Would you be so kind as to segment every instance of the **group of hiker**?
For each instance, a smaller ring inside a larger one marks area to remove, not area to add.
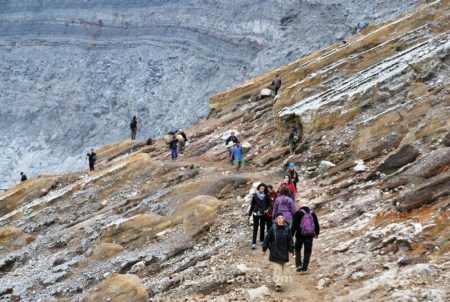
[[[318,237],[320,230],[319,222],[316,215],[309,205],[299,203],[300,205],[297,210],[296,200],[298,200],[297,191],[297,185],[299,178],[294,163],[290,163],[287,171],[282,181],[278,186],[276,192],[273,186],[260,183],[257,187],[252,199],[250,208],[248,213],[248,217],[253,219],[252,249],[256,249],[257,245],[257,236],[259,230],[259,239],[264,255],[270,249],[270,254],[269,261],[273,262],[274,266],[274,280],[276,284],[276,291],[281,291],[281,287],[284,279],[285,264],[291,260],[295,250],[295,262],[296,270],[302,274],[307,274],[312,249],[313,239]],[[303,262],[301,253],[302,247],[304,251]],[[295,245],[293,239],[295,236]]]
[[[184,156],[183,155],[188,139],[186,134],[183,130],[179,129],[178,131],[171,131],[165,138],[165,140],[169,147],[171,154],[171,160],[174,161],[178,158],[178,155]]]

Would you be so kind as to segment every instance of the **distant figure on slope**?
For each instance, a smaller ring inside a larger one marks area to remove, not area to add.
[[[187,140],[187,136],[180,128],[177,132],[178,146],[178,150],[181,155],[183,155],[186,145]]]
[[[240,169],[242,164],[243,158],[243,150],[238,141],[233,148],[232,151],[232,158],[233,158],[236,165],[236,172],[239,173],[240,173]]]
[[[291,162],[289,165],[287,173],[290,177],[295,186],[296,192],[298,192],[298,189],[297,184],[299,180],[298,172],[296,171],[295,167],[295,163]]]
[[[233,154],[232,149],[234,145],[234,144],[239,143],[239,141],[237,137],[235,136],[235,132],[231,132],[230,136],[225,140],[225,143],[228,148],[228,154],[230,159],[230,163],[233,164],[234,162]]]
[[[131,134],[131,138],[133,141],[136,137],[137,129],[137,120],[136,116],[133,116],[132,120],[130,124]]]
[[[21,177],[20,181],[22,182],[27,180],[27,176],[23,173],[25,172],[20,172]]]
[[[308,205],[305,204],[300,207],[300,209],[295,213],[291,229],[292,236],[295,236],[296,240],[295,245],[295,252],[296,270],[302,272],[302,274],[306,274],[310,260],[310,258],[312,251],[313,239],[318,237],[320,230],[318,219],[315,213]],[[301,250],[304,244],[304,254],[303,261],[302,263]]]
[[[260,241],[261,246],[264,240],[265,218],[269,208],[271,206],[271,202],[267,187],[264,183],[258,184],[258,186],[256,191],[253,196],[250,209],[248,214],[249,218],[253,215],[253,230],[252,245],[252,249],[256,249],[256,240],[259,227]]]
[[[94,149],[91,149],[91,151],[87,153],[87,157],[89,164],[90,171],[94,171],[95,169],[95,164],[97,157],[95,151],[94,153]]]
[[[169,142],[169,148],[171,152],[171,158],[173,161],[177,159],[178,155],[178,138],[177,140],[176,135],[172,135],[172,137],[170,141]]]
[[[277,194],[274,189],[272,185],[268,185],[267,187],[270,200],[270,205],[266,214],[266,216],[265,218],[266,220],[267,234],[272,226],[273,222],[272,215],[273,217],[273,206],[277,196]]]
[[[289,147],[290,155],[293,155],[298,143],[300,142],[300,132],[298,128],[296,126],[290,133],[289,135],[288,142]]]
[[[276,286],[275,288],[276,292],[280,292],[283,281],[285,277],[284,275],[285,263],[289,262],[292,257],[293,251],[293,244],[289,226],[285,221],[283,213],[276,214],[276,223],[274,223],[264,241],[263,246],[263,256],[265,256],[268,248],[270,249],[269,261],[273,262],[274,272],[273,280]]]
[[[289,191],[287,188],[283,188],[280,193],[277,197],[274,204],[273,209],[273,219],[275,219],[278,214],[282,213],[284,217],[284,220],[290,225],[292,224],[293,218],[296,212],[295,204],[294,200],[290,197],[289,196]]]
[[[272,85],[274,89],[275,95],[277,95],[279,90],[281,86],[281,77],[277,74],[275,78],[273,79],[272,84]]]

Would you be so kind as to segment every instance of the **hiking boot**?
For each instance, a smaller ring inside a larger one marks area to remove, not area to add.
[[[299,272],[303,269],[301,268],[303,267],[299,266],[297,268],[296,266],[296,271]]]
[[[281,292],[281,286],[276,286],[275,289],[276,292]]]
[[[256,244],[252,244],[252,249],[255,250],[256,248]]]
[[[300,272],[301,275],[305,275],[309,274],[307,270],[303,270],[303,268]]]

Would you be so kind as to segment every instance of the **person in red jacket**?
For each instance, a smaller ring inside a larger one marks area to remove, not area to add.
[[[287,174],[279,185],[278,192],[280,192],[282,188],[286,188],[287,187],[290,191],[292,193],[290,197],[295,201],[297,196],[297,190],[295,185],[292,179],[289,174]]]
[[[273,207],[276,197],[277,199],[277,194],[272,185],[268,185],[267,187],[268,189],[268,193],[271,203],[271,204],[266,214],[266,219],[267,233],[268,233],[273,224],[273,218],[272,220],[273,212]]]

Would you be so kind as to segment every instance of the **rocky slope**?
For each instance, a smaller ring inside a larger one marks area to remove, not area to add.
[[[34,0],[30,1],[1,1],[0,6],[0,158],[0,190],[17,183],[18,172],[23,171],[32,176],[43,173],[76,171],[83,166],[85,149],[127,138],[129,121],[133,115],[139,115],[142,128],[138,134],[142,138],[153,137],[171,129],[187,126],[207,116],[208,110],[207,100],[209,96],[259,73],[265,72],[343,38],[374,22],[380,21],[417,4],[417,0],[386,1],[379,0],[366,3],[352,0],[327,1],[321,0],[296,1],[292,0],[275,1],[259,0],[231,1],[204,1],[200,0],[178,1],[77,1],[73,0],[51,1]]]
[[[413,11],[365,30],[336,44],[211,98],[211,114],[207,120],[188,129],[191,140],[184,157],[170,163],[166,145],[160,140],[148,147],[143,141],[123,141],[100,148],[98,170],[94,173],[81,172],[34,178],[0,195],[0,301],[164,301],[168,300],[207,301],[448,301],[450,275],[449,230],[450,106],[450,52],[449,1],[437,1],[423,4]],[[310,275],[299,276],[290,265],[287,273],[292,279],[280,294],[274,292],[273,284],[267,278],[272,272],[268,261],[250,249],[250,228],[245,217],[255,182],[278,184],[289,161],[295,161],[301,173],[300,202],[313,205],[321,221],[322,233],[314,244]],[[253,145],[246,155],[243,172],[237,175],[227,162],[222,135],[231,128],[239,131],[241,139]],[[302,128],[302,142],[291,157],[285,144],[286,134],[295,125]],[[275,72],[282,75],[284,83],[279,97],[260,95]]]

